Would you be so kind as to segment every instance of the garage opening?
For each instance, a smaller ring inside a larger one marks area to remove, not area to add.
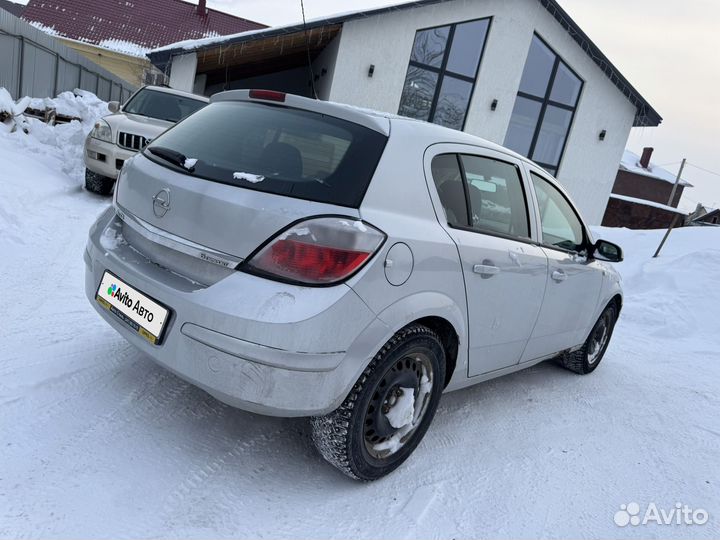
[[[208,96],[226,90],[256,88],[275,90],[313,98],[313,83],[318,99],[329,100],[331,82],[336,60],[342,25],[338,24],[310,29],[306,32],[302,31],[254,39],[228,45],[222,45],[199,52],[194,91]]]

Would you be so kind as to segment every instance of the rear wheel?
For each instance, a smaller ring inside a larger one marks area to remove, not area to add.
[[[618,315],[616,305],[612,303],[606,307],[591,331],[589,336],[582,348],[574,352],[561,355],[558,359],[558,363],[564,367],[579,374],[588,374],[595,370],[604,356],[610,341]]]
[[[85,186],[87,190],[102,195],[111,195],[115,181],[114,179],[107,177],[86,169],[85,172]]]
[[[439,337],[431,330],[421,325],[412,325],[397,333],[381,350],[363,373],[341,406],[331,413],[311,420],[313,441],[317,449],[328,462],[350,477],[366,481],[381,478],[399,467],[410,455],[422,439],[434,416],[444,384],[445,374],[445,353]]]

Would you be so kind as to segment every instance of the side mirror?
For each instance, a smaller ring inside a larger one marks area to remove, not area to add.
[[[116,113],[120,111],[120,103],[116,101],[110,101],[108,104],[108,108],[111,113]]]
[[[598,240],[594,246],[593,254],[596,259],[609,262],[619,262],[623,261],[623,255],[622,248],[619,246],[610,242],[602,240]]]

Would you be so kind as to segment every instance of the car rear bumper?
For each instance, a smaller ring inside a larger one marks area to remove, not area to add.
[[[388,334],[388,328],[348,286],[309,288],[283,284],[235,271],[210,286],[202,286],[166,270],[143,257],[119,236],[122,223],[110,207],[92,227],[84,257],[86,265],[85,283],[86,295],[99,314],[130,342],[160,364],[229,405],[253,412],[275,416],[308,416],[328,413],[338,407]],[[172,311],[160,345],[151,344],[95,300],[97,288],[106,269]]]
[[[125,161],[135,155],[136,151],[123,149],[115,144],[99,140],[88,136],[86,140],[84,151],[84,162],[87,169],[98,174],[114,179],[116,179]]]

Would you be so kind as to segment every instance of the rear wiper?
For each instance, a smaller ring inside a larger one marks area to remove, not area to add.
[[[146,149],[150,152],[155,155],[180,167],[185,167],[186,159],[187,159],[185,155],[181,153],[166,147],[158,146],[151,146]]]

